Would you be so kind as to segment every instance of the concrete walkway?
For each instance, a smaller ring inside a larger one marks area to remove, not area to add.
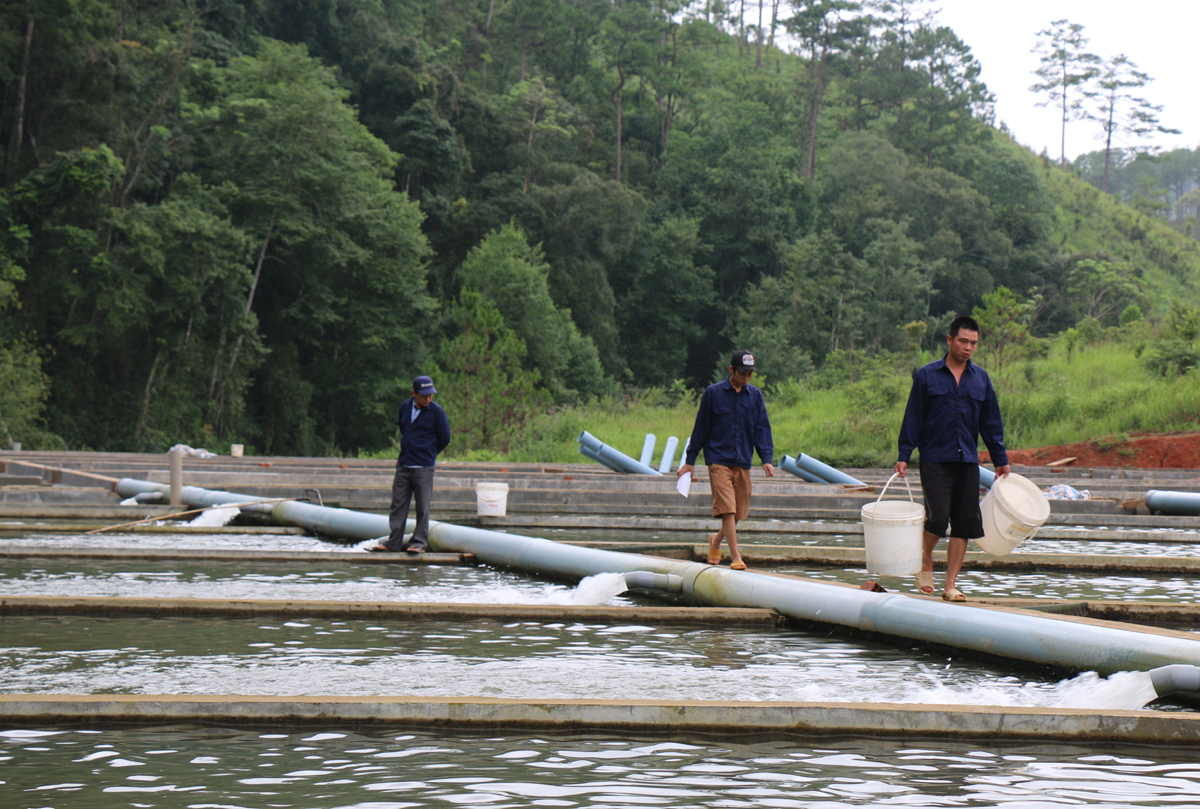
[[[784,702],[601,700],[521,700],[468,697],[422,698],[405,697],[299,696],[283,698],[266,696],[0,695],[0,723],[7,727],[147,725],[209,724],[223,727],[306,726],[337,728],[364,726],[446,729],[452,731],[492,731],[535,730],[543,732],[607,731],[636,734],[714,734],[720,736],[769,733],[810,736],[894,736],[909,740],[959,738],[1095,744],[1108,742],[1200,748],[1200,715],[1149,711],[1092,711],[1075,709],[852,703],[824,704]]]

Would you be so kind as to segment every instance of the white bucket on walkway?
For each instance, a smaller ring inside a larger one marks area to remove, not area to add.
[[[482,516],[505,516],[508,490],[508,484],[500,482],[477,482],[475,486],[477,498],[477,515]]]
[[[908,489],[909,500],[882,501],[883,496],[897,474],[893,474],[875,502],[863,505],[861,509],[865,543],[867,571],[875,575],[910,576],[920,571],[922,561],[923,529],[925,514],[923,505],[915,503],[912,498],[911,488],[905,478],[905,484]]]
[[[1007,477],[997,477],[980,506],[985,536],[974,540],[980,548],[992,556],[1000,557],[1008,555],[1022,542],[1033,535],[1050,515],[1050,503],[1038,486],[1022,476],[1010,473]]]

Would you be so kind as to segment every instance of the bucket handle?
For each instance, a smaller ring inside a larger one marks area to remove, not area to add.
[[[879,502],[886,493],[887,489],[899,474],[898,472],[892,474],[877,498],[876,502]],[[915,504],[912,494],[911,489],[906,477],[903,479],[905,483],[910,501]]]

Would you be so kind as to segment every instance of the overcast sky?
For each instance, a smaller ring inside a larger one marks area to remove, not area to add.
[[[936,19],[953,30],[971,49],[983,67],[983,79],[996,97],[996,121],[1005,123],[1018,142],[1040,153],[1044,147],[1052,158],[1060,155],[1061,113],[1053,108],[1035,106],[1043,98],[1027,89],[1038,79],[1033,74],[1040,60],[1031,52],[1038,40],[1037,33],[1059,18],[1084,26],[1083,34],[1089,38],[1088,50],[1103,58],[1123,53],[1154,80],[1141,91],[1151,103],[1164,106],[1159,123],[1181,131],[1180,135],[1160,135],[1149,141],[1164,148],[1197,148],[1200,144],[1200,101],[1197,97],[1196,38],[1200,20],[1200,5],[1194,0],[1138,0],[1118,3],[1113,0],[942,0],[929,6],[940,10]],[[1068,159],[1103,147],[1100,127],[1086,120],[1068,123],[1066,145]],[[1141,146],[1143,141],[1113,145]]]

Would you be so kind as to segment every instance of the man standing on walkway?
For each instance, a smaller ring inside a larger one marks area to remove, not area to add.
[[[709,536],[707,563],[714,565],[721,563],[721,539],[728,540],[732,569],[744,570],[746,566],[738,549],[736,523],[747,517],[751,492],[750,471],[755,450],[768,477],[774,476],[772,433],[761,390],[749,383],[756,368],[754,355],[747,351],[737,351],[732,356],[727,379],[708,387],[702,396],[684,463],[677,471],[677,477],[693,472],[697,454],[703,448],[713,500],[712,515],[721,520],[721,530]]]
[[[390,534],[386,540],[368,549],[373,552],[404,551],[421,554],[428,546],[429,517],[436,457],[450,443],[450,429],[448,419],[443,409],[432,400],[436,391],[430,376],[418,376],[413,381],[412,397],[401,405],[398,418],[401,446],[395,472],[389,516]],[[410,501],[416,499],[416,525],[407,545],[403,541]]]
[[[1003,425],[996,395],[987,372],[970,361],[979,341],[979,324],[971,317],[959,316],[950,324],[946,357],[916,369],[899,437],[899,458],[894,470],[903,478],[914,448],[919,450],[920,474],[925,504],[922,571],[915,577],[919,591],[930,596],[934,591],[932,551],[949,527],[946,580],[942,598],[947,601],[963,602],[967,598],[954,586],[965,557],[968,540],[984,535],[979,502],[979,473],[978,438],[982,437],[999,477],[1011,473],[1003,440]]]

